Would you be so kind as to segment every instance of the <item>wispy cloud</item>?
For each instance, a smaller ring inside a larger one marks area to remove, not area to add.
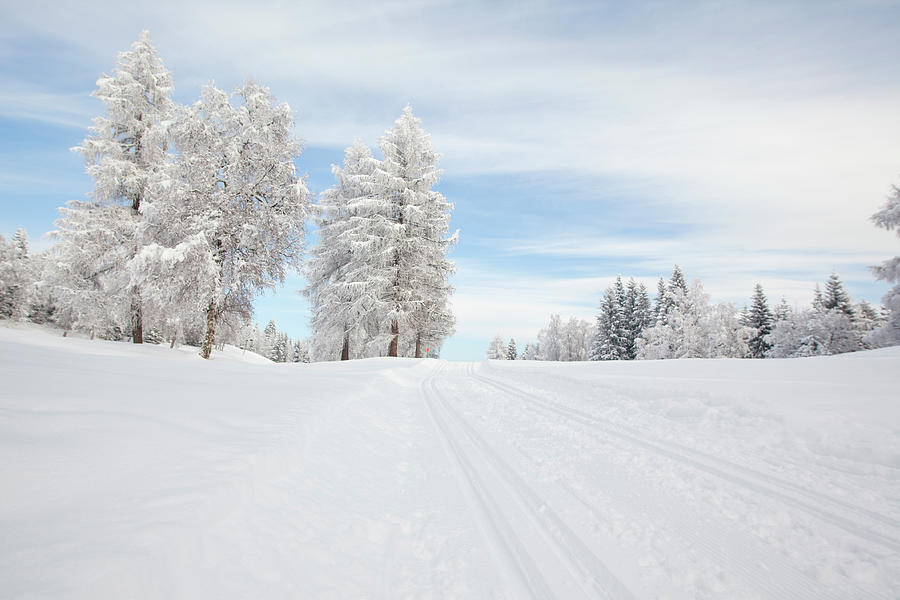
[[[296,109],[298,133],[310,147],[341,149],[358,137],[373,145],[407,102],[412,103],[443,158],[447,188],[454,191],[463,231],[456,301],[461,327],[507,319],[513,328],[532,327],[531,310],[563,312],[580,305],[575,293],[597,296],[615,271],[668,272],[675,261],[704,280],[713,294],[731,300],[758,278],[798,301],[814,280],[836,267],[847,280],[864,281],[867,265],[896,252],[896,238],[874,229],[868,220],[900,173],[900,63],[894,60],[900,7],[894,2],[820,3],[699,2],[695,3],[500,2],[495,4],[446,2],[230,3],[163,1],[141,5],[98,0],[89,11],[64,11],[53,5],[5,6],[0,45],[1,70],[0,115],[84,128],[97,109],[96,102],[71,90],[90,88],[94,77],[111,68],[115,50],[126,49],[141,29],[149,28],[163,59],[175,75],[177,98],[188,103],[210,79],[227,89],[250,75]],[[77,70],[61,88],[14,66],[28,55],[15,49],[23,40],[52,40]],[[534,185],[528,206],[475,191],[471,182],[501,177],[512,190]],[[488,281],[508,278],[528,264],[534,279],[517,282],[518,300]],[[507,299],[511,308],[490,312],[490,294]],[[571,281],[572,265],[591,266],[597,271]],[[487,275],[474,277],[468,270],[480,266]]]

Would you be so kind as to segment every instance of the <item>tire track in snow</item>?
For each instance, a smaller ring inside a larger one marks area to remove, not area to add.
[[[435,384],[436,375],[423,384],[423,391],[433,418],[447,441],[458,450],[466,445],[478,464],[488,464],[505,484],[506,488],[515,498],[528,519],[537,526],[545,539],[550,542],[554,554],[573,577],[573,582],[589,596],[616,599],[634,599],[633,595],[607,567],[521,477],[450,404]],[[454,436],[451,429],[458,429],[467,443],[460,444],[459,436]],[[521,541],[516,540],[514,547],[528,554]],[[474,365],[467,365],[467,374],[473,376]],[[466,458],[457,454],[456,458],[472,465]],[[475,489],[476,493],[487,491]],[[550,597],[559,597],[551,592]],[[470,485],[474,479],[469,478]]]
[[[473,373],[473,378],[546,411],[583,423],[629,443],[692,468],[699,470],[763,496],[791,505],[814,517],[840,528],[853,535],[895,551],[900,551],[900,539],[868,528],[841,515],[835,514],[761,482],[752,480],[761,474],[726,461],[717,460],[725,467],[740,472],[733,473],[699,460],[713,458],[682,447],[671,449],[658,442],[649,442],[623,430],[624,428],[598,416],[549,400],[544,399],[506,383],[498,381]],[[791,487],[792,491],[801,493],[814,500],[830,502],[868,516],[870,512],[804,489]],[[882,522],[892,520],[879,514]],[[696,454],[698,458],[693,458],[687,453]]]

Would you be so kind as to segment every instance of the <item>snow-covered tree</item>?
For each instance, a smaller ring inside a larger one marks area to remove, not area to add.
[[[812,308],[792,313],[786,320],[777,321],[771,334],[765,339],[772,346],[767,355],[776,358],[785,358],[836,354],[858,350],[860,346],[860,333],[848,315],[839,310],[826,310]]]
[[[653,325],[664,322],[665,318],[666,290],[666,286],[664,278],[660,277],[657,283],[657,292],[653,306]]]
[[[755,331],[749,341],[749,351],[752,358],[764,358],[771,346],[765,339],[767,335],[771,333],[774,323],[774,317],[768,306],[767,301],[761,284],[756,284],[752,301],[752,306],[749,312],[745,325],[754,329]]]
[[[617,276],[616,282],[610,285],[605,292],[596,321],[596,329],[589,356],[590,360],[618,360],[627,358],[629,319],[625,312],[625,293],[620,276]]]
[[[365,344],[379,336],[379,303],[390,294],[389,280],[375,276],[388,260],[381,250],[381,240],[392,235],[392,224],[384,203],[377,198],[374,176],[378,163],[367,146],[358,141],[345,150],[343,167],[332,166],[337,183],[323,194],[317,209],[318,243],[305,267],[309,286],[304,290],[312,305],[312,325],[317,346],[324,351],[340,352],[341,361],[365,354]]]
[[[793,313],[791,306],[788,303],[786,298],[782,297],[781,301],[775,308],[773,314],[773,324],[786,319]]]
[[[32,302],[35,292],[35,285],[40,276],[40,268],[35,258],[30,255],[27,234],[24,229],[18,228],[9,243],[0,234],[0,318],[24,319],[31,312]]]
[[[380,145],[384,158],[376,170],[376,196],[382,205],[379,213],[386,215],[391,226],[387,235],[382,238],[375,263],[378,268],[372,275],[390,283],[389,295],[380,299],[379,311],[390,333],[388,356],[398,356],[402,334],[415,345],[415,357],[421,357],[425,344],[439,348],[443,340],[453,332],[454,318],[448,307],[448,300],[453,290],[447,281],[455,269],[445,255],[456,240],[456,234],[448,237],[450,213],[453,207],[440,193],[432,189],[438,181],[440,171],[436,166],[438,157],[433,150],[429,137],[408,105],[392,127],[381,139]]]
[[[507,347],[502,337],[498,335],[491,342],[486,353],[488,360],[506,360],[507,356]]]
[[[638,343],[638,358],[645,359],[743,357],[748,353],[747,343],[753,330],[741,325],[738,312],[732,304],[711,305],[701,283],[696,279],[685,295],[681,284],[668,287],[667,291],[669,308],[664,321],[645,331],[643,337]]]
[[[837,310],[847,315],[852,321],[855,317],[852,300],[844,288],[839,276],[833,271],[826,283],[825,291],[822,298],[822,304],[825,310]]]
[[[128,267],[133,257],[130,244],[134,234],[136,216],[129,208],[126,212],[119,206],[93,201],[71,201],[59,209],[60,217],[55,223],[57,229],[50,234],[57,242],[51,249],[51,256],[46,281],[58,303],[57,323],[67,331],[74,328],[89,332],[91,337],[109,330],[132,327],[132,296],[128,291],[130,278]]]
[[[538,360],[538,349],[535,344],[527,343],[520,357],[520,360]]]
[[[877,279],[882,280],[895,284],[882,299],[885,308],[889,311],[885,322],[867,336],[867,341],[876,346],[887,346],[900,344],[900,256],[895,256],[872,269]],[[895,232],[900,236],[900,188],[892,185],[892,191],[883,207],[871,217],[876,226]]]
[[[539,360],[550,361],[559,361],[564,360],[563,356],[565,351],[563,338],[564,334],[562,321],[558,314],[553,314],[547,327],[541,330],[538,335],[538,343],[540,350],[539,355]]]
[[[569,361],[583,361],[588,360],[592,342],[595,336],[594,329],[589,321],[574,317],[570,317],[563,330],[563,352],[560,360]]]
[[[516,360],[519,358],[517,349],[516,344],[514,338],[511,338],[509,343],[507,347],[507,360]]]
[[[643,331],[653,324],[653,317],[649,299],[646,289],[643,283],[638,284],[634,279],[630,278],[626,288],[626,293],[624,305],[624,312],[626,324],[626,333],[625,358],[630,360],[635,358],[637,354],[637,340],[641,338]]]
[[[287,268],[298,268],[303,244],[303,221],[309,211],[306,184],[296,176],[293,160],[300,154],[300,145],[292,139],[293,116],[287,104],[276,105],[268,89],[248,82],[234,92],[233,102],[226,93],[210,85],[204,88],[200,100],[182,113],[171,129],[178,154],[169,178],[155,188],[142,233],[164,248],[173,249],[194,239],[195,258],[180,265],[192,274],[194,298],[205,305],[205,332],[200,356],[208,359],[216,338],[216,327],[223,316],[236,315],[248,320],[254,294],[283,281]]]
[[[99,222],[77,224],[88,229],[97,229],[112,224],[114,235],[94,234],[94,242],[106,241],[110,246],[95,249],[95,258],[102,266],[85,269],[96,272],[106,268],[120,272],[141,248],[136,231],[150,182],[169,162],[167,151],[167,125],[173,116],[174,105],[170,98],[173,86],[171,75],[158,56],[147,31],[143,31],[131,50],[119,53],[117,65],[110,76],[105,75],[99,79],[93,95],[105,104],[106,114],[95,119],[90,134],[76,150],[83,155],[88,173],[94,180],[93,203],[83,207],[86,211],[75,220],[91,215],[100,217]],[[99,279],[94,282],[104,287],[106,295],[123,295],[129,304],[131,336],[134,343],[141,343],[143,336],[143,310],[140,289],[127,274],[107,271],[102,283]],[[59,226],[64,232],[75,227],[75,223]],[[81,286],[73,285],[68,290],[75,295]],[[72,241],[64,235],[59,238],[63,244]],[[70,210],[78,210],[77,205],[70,203]],[[63,212],[63,220],[72,214]]]
[[[304,340],[297,340],[294,344],[293,354],[293,362],[308,363],[310,362],[310,357],[308,349],[308,343]]]

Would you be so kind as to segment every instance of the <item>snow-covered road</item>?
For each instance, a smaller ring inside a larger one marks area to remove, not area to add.
[[[228,597],[434,598],[897,598],[900,594],[900,352],[894,349],[817,359],[757,361],[722,360],[560,364],[524,362],[457,363],[384,359],[308,365],[255,364],[235,350],[204,363],[191,352],[81,340],[0,327],[0,595],[17,598]]]

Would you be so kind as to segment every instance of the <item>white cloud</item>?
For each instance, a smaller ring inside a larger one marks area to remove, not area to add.
[[[6,8],[5,44],[27,35],[62,40],[100,72],[111,69],[116,51],[127,48],[140,29],[149,28],[183,100],[190,100],[209,79],[226,88],[252,75],[298,111],[298,132],[308,145],[342,148],[358,137],[373,145],[409,101],[432,135],[448,178],[481,174],[522,175],[547,172],[570,179],[587,196],[598,178],[647,186],[646,211],[653,210],[652,200],[700,232],[685,240],[672,233],[648,239],[622,235],[616,222],[588,237],[575,232],[563,240],[536,232],[514,249],[523,262],[533,255],[570,260],[621,258],[622,264],[667,274],[676,261],[722,300],[746,296],[758,277],[772,291],[804,302],[811,281],[821,280],[833,266],[847,279],[866,277],[865,266],[896,253],[896,240],[867,222],[900,172],[900,68],[896,60],[896,4],[624,3],[615,10],[601,3],[530,2],[509,4],[419,2],[281,3],[161,2],[145,5],[99,0],[87,11],[63,10],[53,3]],[[606,279],[559,279],[545,268],[517,281],[484,258],[480,275],[469,272],[475,265],[462,259],[456,300],[461,332],[470,327],[481,336],[503,322],[519,332],[541,325],[550,313],[575,309],[571,299],[598,299]],[[0,94],[0,115],[84,125],[93,101],[56,93],[50,80],[45,87],[16,88]],[[596,189],[596,204],[584,209],[602,214],[618,197]],[[503,218],[487,209],[484,216],[495,221],[502,237]],[[473,249],[491,241],[464,239]],[[564,194],[547,202],[566,202]]]

